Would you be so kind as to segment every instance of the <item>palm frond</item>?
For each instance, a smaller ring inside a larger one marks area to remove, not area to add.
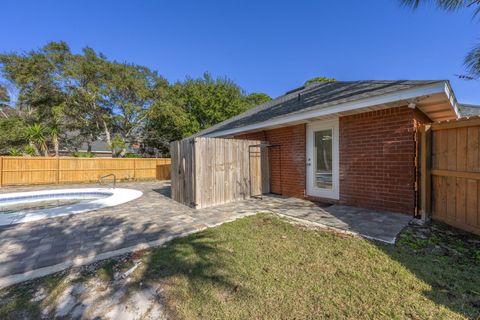
[[[480,78],[480,43],[470,50],[470,51],[466,57],[464,62],[468,72],[474,77],[476,78]]]
[[[469,7],[478,6],[474,12],[474,16],[480,12],[480,0],[400,0],[400,3],[405,6],[410,7],[414,9],[418,8],[420,5],[433,3],[433,4],[442,9],[452,11],[460,9]]]
[[[426,1],[416,0],[400,0],[400,3],[405,6],[414,8],[414,9],[418,8],[418,6],[422,3]]]

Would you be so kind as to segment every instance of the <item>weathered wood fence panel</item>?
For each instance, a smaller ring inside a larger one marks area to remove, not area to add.
[[[480,118],[472,118],[424,126],[421,130],[421,142],[425,144],[425,152],[421,152],[420,205],[421,211],[432,218],[473,233],[480,234],[480,211],[479,207],[480,199]]]
[[[177,201],[186,205],[197,208],[202,208],[235,201],[247,198],[251,196],[258,196],[269,192],[269,185],[268,158],[259,146],[262,141],[209,138],[201,137],[172,142],[171,146],[172,166],[172,198]]]
[[[133,180],[154,179],[165,180],[170,179],[170,158],[84,158],[62,157],[0,157],[0,186],[41,184],[76,183],[97,181],[100,176],[108,174],[115,174],[116,178],[122,180]]]

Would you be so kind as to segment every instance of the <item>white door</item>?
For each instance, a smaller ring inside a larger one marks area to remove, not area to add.
[[[307,195],[317,197],[335,199],[339,199],[339,138],[338,119],[325,121],[313,122],[307,125],[307,135],[306,140],[307,144],[306,151],[307,166],[306,170],[307,178]]]

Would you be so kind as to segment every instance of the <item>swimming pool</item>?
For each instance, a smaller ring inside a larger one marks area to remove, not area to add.
[[[27,222],[56,217],[82,213],[103,208],[119,205],[133,200],[140,197],[143,192],[132,189],[116,188],[112,189],[104,188],[82,188],[80,189],[64,189],[0,194],[0,225],[7,225]]]

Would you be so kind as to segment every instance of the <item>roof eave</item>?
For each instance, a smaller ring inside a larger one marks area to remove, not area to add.
[[[456,117],[459,117],[458,105],[452,89],[447,81],[443,81],[418,88],[404,90],[375,97],[348,102],[325,108],[313,110],[283,116],[254,124],[232,129],[206,133],[202,136],[209,137],[221,137],[232,136],[236,134],[274,127],[297,122],[306,122],[311,119],[359,109],[401,101],[408,101],[420,97],[438,93],[442,93],[446,94],[451,104]]]

